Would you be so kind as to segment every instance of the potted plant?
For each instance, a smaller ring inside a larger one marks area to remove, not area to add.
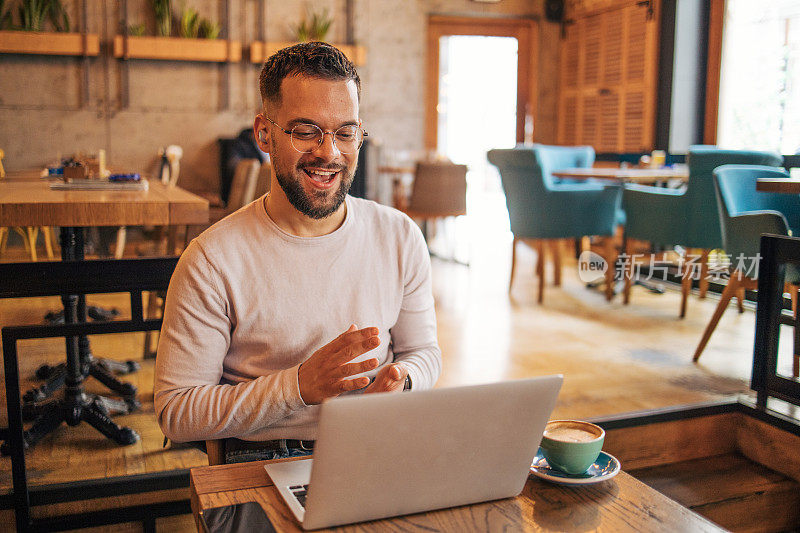
[[[317,13],[312,13],[309,19],[305,19],[298,24],[294,29],[296,40],[301,42],[310,41],[324,41],[333,21],[327,10]]]

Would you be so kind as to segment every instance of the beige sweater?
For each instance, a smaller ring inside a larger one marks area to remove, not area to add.
[[[170,283],[156,363],[154,407],[163,432],[175,442],[233,437],[254,441],[282,438],[314,439],[319,406],[305,406],[299,393],[298,368],[310,355],[345,331],[350,325],[379,327],[381,344],[355,361],[377,357],[382,366],[396,360],[408,365],[414,389],[432,388],[441,371],[441,355],[437,339],[429,259],[425,242],[417,226],[404,214],[373,202],[347,196],[347,215],[342,225],[331,234],[312,238],[297,237],[281,231],[265,212],[263,199],[257,200],[211,227],[186,247]],[[365,374],[373,377],[378,368]]]

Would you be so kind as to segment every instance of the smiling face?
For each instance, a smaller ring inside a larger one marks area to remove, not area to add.
[[[298,212],[309,219],[319,220],[329,217],[335,213],[343,213],[343,202],[352,182],[357,163],[358,152],[342,154],[333,143],[333,135],[324,134],[322,144],[309,153],[298,152],[292,144],[290,135],[281,130],[290,130],[298,124],[314,124],[325,132],[332,132],[345,125],[357,125],[359,109],[356,82],[343,80],[332,81],[301,75],[293,75],[283,79],[281,85],[281,98],[279,102],[266,104],[264,114],[276,122],[280,127],[273,125],[262,114],[256,118],[256,129],[265,132],[265,145],[271,157],[275,179],[287,201]]]

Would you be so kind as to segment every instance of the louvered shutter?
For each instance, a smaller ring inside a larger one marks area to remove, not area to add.
[[[558,133],[558,142],[562,144],[590,144],[600,152],[629,152],[650,151],[653,147],[656,94],[657,28],[655,17],[649,16],[648,6],[633,0],[575,0],[567,4],[568,14],[574,20],[565,26],[565,34],[561,42],[561,61]]]

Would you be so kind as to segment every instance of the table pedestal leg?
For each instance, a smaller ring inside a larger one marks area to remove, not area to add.
[[[83,422],[87,422],[107,437],[122,445],[133,444],[139,440],[139,435],[133,430],[114,423],[109,416],[109,408],[119,403],[138,406],[138,402],[133,397],[120,402],[84,393],[82,383],[87,375],[102,376],[102,380],[107,386],[110,378],[116,381],[91,354],[88,338],[83,336],[65,338],[66,362],[63,368],[64,397],[30,409],[27,414],[35,414],[36,418],[31,428],[24,432],[24,444],[26,449],[31,447],[63,422],[69,425],[77,425]],[[61,227],[62,260],[66,261],[83,261],[83,228]],[[72,295],[63,295],[63,300],[65,324],[75,324],[86,321],[86,305],[84,296]],[[135,395],[136,389],[133,385],[122,383],[121,389],[129,392],[131,396]]]

